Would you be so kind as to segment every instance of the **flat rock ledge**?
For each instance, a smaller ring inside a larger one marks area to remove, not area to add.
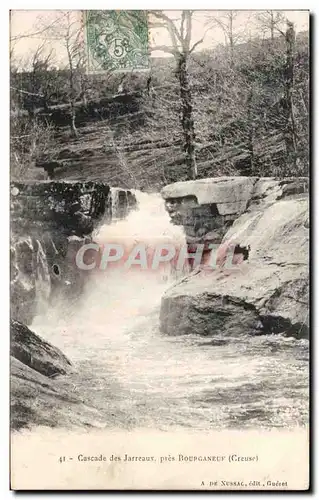
[[[194,334],[211,336],[218,335],[232,336],[241,335],[281,334],[298,338],[308,337],[309,313],[309,201],[306,192],[307,183],[303,178],[281,182],[270,179],[262,179],[246,182],[244,178],[236,179],[232,191],[232,178],[219,180],[209,179],[197,182],[199,186],[204,186],[204,193],[197,192],[196,206],[206,207],[205,203],[222,205],[226,199],[230,203],[246,197],[246,208],[238,214],[228,227],[223,226],[217,239],[219,259],[214,267],[208,266],[207,261],[171,287],[162,298],[160,318],[161,331],[169,335]],[[189,196],[195,193],[191,182],[186,188],[177,184],[164,188],[165,197],[176,196],[179,204],[183,201],[178,195]],[[230,260],[221,258],[229,249],[243,249],[244,256],[239,260],[235,254]],[[213,215],[204,220],[209,224]],[[204,205],[198,205],[198,199],[204,202]],[[220,193],[217,186],[223,186]],[[224,191],[227,184],[229,192]]]

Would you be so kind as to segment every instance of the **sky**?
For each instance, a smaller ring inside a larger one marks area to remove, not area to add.
[[[31,56],[45,41],[44,52],[48,52],[53,49],[55,56],[55,65],[62,68],[68,61],[63,43],[59,40],[49,40],[42,34],[47,32],[46,27],[51,26],[51,31],[61,31],[61,19],[67,11],[43,10],[11,10],[11,45],[16,63],[21,67],[26,67]],[[195,11],[193,15],[192,38],[192,44],[203,37],[209,23],[211,27],[207,32],[203,41],[196,50],[201,50],[214,47],[225,42],[225,35],[214,19],[224,21],[225,11],[211,11]],[[237,12],[236,18],[234,22],[234,31],[242,41],[256,35],[260,30],[256,18],[257,14],[264,11],[246,11],[242,10]],[[309,14],[307,10],[292,10],[290,11],[281,11],[288,19],[294,23],[297,32],[307,30],[308,28]],[[150,48],[159,45],[170,45],[168,31],[164,28],[150,28],[149,35]],[[81,11],[71,11],[71,18],[77,31],[81,25]],[[180,22],[181,11],[164,11],[178,26]],[[167,56],[165,52],[152,50],[151,56]]]

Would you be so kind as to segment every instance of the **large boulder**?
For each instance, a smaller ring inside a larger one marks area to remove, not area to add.
[[[93,242],[90,236],[80,237],[75,235],[67,236],[56,232],[43,231],[41,237],[26,237],[12,234],[11,241],[11,281],[10,285],[11,291],[11,316],[25,324],[30,325],[36,314],[43,313],[51,302],[67,297],[68,301],[76,301],[81,294],[88,275],[76,265],[76,254],[83,245]],[[89,257],[87,252],[84,261]]]
[[[304,193],[304,180],[281,184],[273,179],[259,179],[255,186],[245,211],[235,220],[230,228],[225,230],[221,248],[228,249],[240,248],[246,251],[245,259],[218,259],[222,264],[213,268],[206,265],[195,270],[166,292],[162,300],[161,315],[161,330],[170,335],[189,333],[212,335],[222,332],[226,335],[274,333],[283,333],[300,337],[306,337],[308,332],[309,213],[308,196]]]
[[[289,178],[279,179],[273,178],[239,177],[226,177],[202,179],[191,181],[174,183],[164,187],[161,194],[165,200],[165,205],[173,223],[184,226],[187,239],[190,243],[209,241],[213,243],[220,242],[228,229],[238,217],[246,211],[251,210],[260,204],[264,205],[289,197],[308,192],[308,178]]]
[[[82,290],[83,277],[75,265],[75,256],[71,253],[75,246],[69,244],[69,238],[76,238],[84,242],[88,241],[95,225],[105,216],[107,220],[111,220],[111,202],[109,198],[110,187],[101,183],[87,182],[30,182],[11,182],[11,316],[27,324],[31,323],[43,303],[48,303],[51,297],[66,292],[69,296]]]
[[[72,428],[95,427],[98,425],[99,414],[97,410],[87,407],[75,391],[75,387],[60,379],[55,379],[49,378],[36,371],[15,358],[11,356],[11,382],[10,386],[11,406],[10,416],[11,430],[18,430],[38,426]]]
[[[102,419],[98,411],[85,405],[77,391],[76,386],[70,379],[73,373],[71,362],[60,350],[44,340],[18,321],[11,320],[11,354],[10,365],[11,429],[16,430],[38,426],[60,427],[67,428],[89,426],[95,427],[101,425]]]
[[[39,373],[48,377],[53,377],[57,375],[64,375],[71,372],[72,365],[68,359],[60,350],[44,340],[33,332],[26,326],[20,322],[15,320],[11,320],[10,328],[11,332],[10,352],[12,356]]]

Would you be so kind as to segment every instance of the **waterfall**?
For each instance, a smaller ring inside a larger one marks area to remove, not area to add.
[[[58,304],[46,311],[46,316],[41,315],[49,288],[49,282],[47,278],[47,267],[44,253],[39,242],[38,255],[39,269],[38,286],[39,312],[35,322],[43,321],[45,330],[47,321],[50,325],[50,316],[53,322],[65,321],[65,314],[74,316],[76,322],[88,328],[97,320],[102,324],[109,323],[111,318],[115,325],[131,315],[142,318],[160,304],[160,300],[165,290],[176,279],[183,275],[184,271],[175,269],[171,262],[164,263],[157,269],[141,269],[138,265],[126,270],[121,264],[115,268],[87,270],[84,291],[78,305]],[[186,243],[184,231],[181,227],[173,225],[165,209],[164,201],[159,194],[148,194],[138,191],[134,191],[138,204],[137,210],[131,211],[125,219],[115,220],[110,224],[108,219],[97,228],[93,234],[93,240],[102,248],[107,242],[122,245],[129,251],[138,244],[145,245],[148,251],[163,243],[169,243],[178,248]],[[118,204],[117,189],[114,190],[112,200],[116,211]],[[56,338],[56,343],[61,346],[61,338]]]
[[[305,420],[307,402],[303,395],[307,388],[307,347],[295,340],[284,341],[276,336],[247,336],[232,338],[221,329],[211,338],[199,337],[195,332],[185,336],[169,337],[159,331],[159,314],[161,298],[175,278],[174,268],[164,276],[163,271],[141,270],[137,265],[135,269],[89,270],[82,296],[77,303],[61,302],[35,318],[30,328],[62,350],[74,364],[74,372],[65,379],[65,384],[70,384],[70,391],[76,389],[88,408],[93,408],[99,412],[99,425],[111,428],[148,428],[165,429],[179,427],[197,429],[224,428],[238,426],[292,426]],[[94,240],[102,246],[109,242],[123,242],[127,247],[140,242],[153,246],[160,242],[172,241],[177,247],[185,244],[185,236],[181,227],[172,225],[160,195],[136,192],[138,209],[129,213],[126,219],[104,224],[94,233]],[[288,377],[292,392],[282,402],[282,389]]]
[[[113,188],[113,186],[110,190],[111,203],[111,207],[112,219],[116,218],[117,216],[119,204],[119,189],[117,188]]]
[[[174,226],[171,222],[168,214],[165,209],[165,205],[163,200],[159,194],[148,194],[138,191],[134,191],[138,205],[138,209],[129,213],[125,219],[117,220],[111,224],[107,223],[101,226],[97,232],[93,235],[94,240],[102,246],[106,243],[113,243],[122,245],[129,251],[139,244],[145,245],[149,257],[158,245],[167,243],[172,245],[178,253],[178,248],[186,244],[185,234],[183,228],[179,226]],[[175,270],[173,264],[168,261],[167,265],[163,265],[159,266],[158,272],[143,269],[136,267],[135,272],[131,269],[130,276],[139,273],[144,279],[146,274],[149,279],[154,278],[157,280],[161,278],[165,281],[171,277],[178,278],[184,272]],[[117,197],[113,204],[117,204]]]
[[[120,198],[119,194],[121,190],[120,188],[112,187],[110,189],[111,202],[111,206],[112,220],[114,221],[120,218],[121,216],[121,207]]]
[[[96,341],[103,342],[105,325],[107,324],[110,336],[113,328],[119,342],[122,327],[127,331],[137,321],[143,321],[156,310],[156,322],[159,314],[158,310],[162,295],[174,280],[182,275],[184,271],[175,269],[169,261],[156,270],[150,269],[142,269],[138,266],[134,266],[130,269],[125,269],[121,265],[113,269],[96,269],[87,271],[86,282],[83,293],[78,304],[73,306],[68,303],[60,304],[48,310],[45,317],[38,316],[35,320],[35,325],[40,321],[45,330],[50,329],[49,338],[63,348],[63,338],[58,330],[56,338],[52,339],[52,324],[64,323],[67,318],[74,317],[74,324],[69,326],[77,331],[90,330],[94,327],[95,335],[100,336]],[[173,225],[165,209],[164,201],[159,194],[148,194],[135,191],[138,204],[137,210],[131,211],[125,219],[103,224],[93,233],[93,239],[101,247],[107,243],[115,243],[123,246],[129,250],[140,243],[151,249],[159,244],[167,242],[177,247],[185,244],[185,235],[182,227]]]

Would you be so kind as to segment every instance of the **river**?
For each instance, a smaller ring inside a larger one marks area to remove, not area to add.
[[[74,362],[75,372],[67,377],[67,383],[75,387],[85,403],[99,412],[99,426],[130,429],[147,427],[159,430],[174,428],[211,429],[234,428],[266,428],[281,427],[290,428],[307,425],[308,418],[308,341],[272,335],[253,337],[249,335],[233,338],[219,331],[211,338],[196,335],[169,337],[159,331],[159,313],[161,297],[177,276],[168,269],[160,272],[122,272],[94,271],[89,277],[85,292],[76,308],[65,302],[36,317],[31,328],[61,349]],[[95,240],[102,244],[107,241],[148,242],[172,240],[178,244],[185,242],[182,229],[171,224],[160,196],[138,193],[139,208],[125,219],[101,227],[95,235]]]

